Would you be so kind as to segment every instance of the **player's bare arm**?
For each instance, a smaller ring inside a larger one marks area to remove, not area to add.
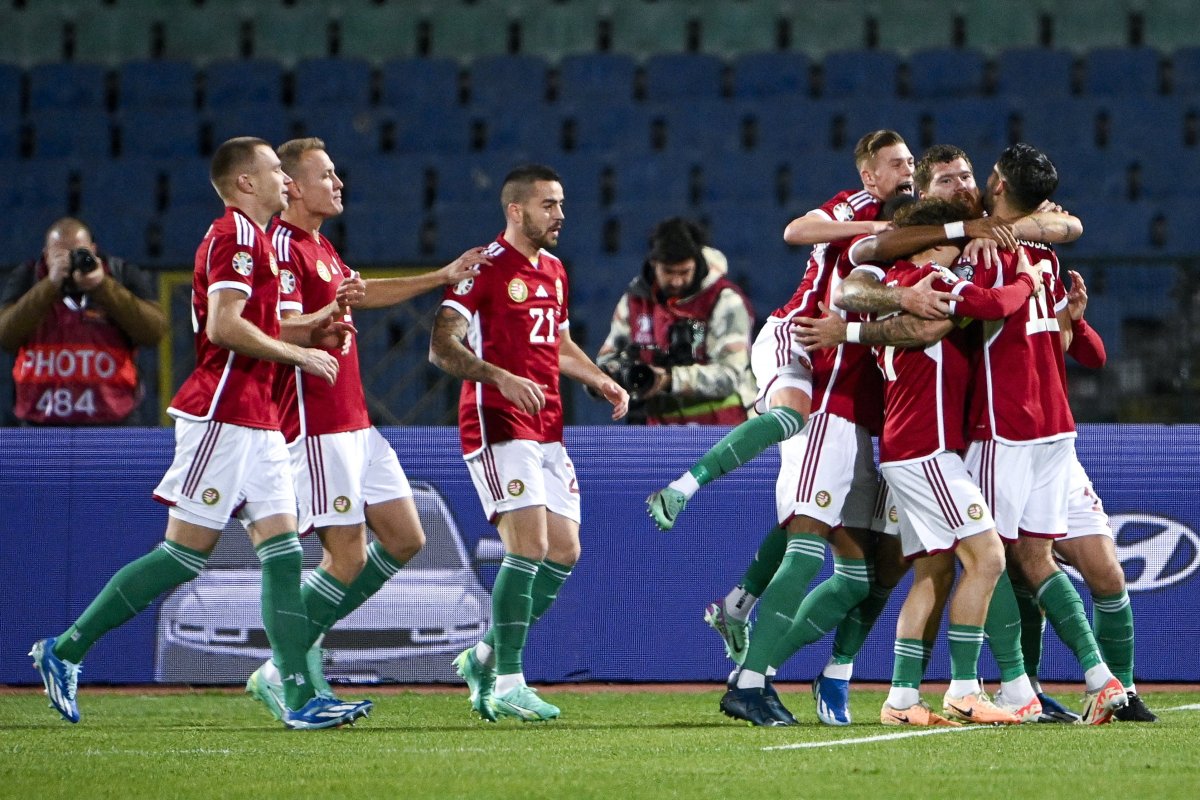
[[[886,230],[871,239],[863,240],[855,246],[853,255],[856,263],[868,261],[890,261],[916,253],[938,244],[965,237],[973,240],[984,239],[993,241],[1003,249],[1015,249],[1018,240],[1012,224],[993,217],[985,217],[964,221],[963,226],[963,237],[951,237],[946,227],[933,225],[911,226]]]
[[[1058,244],[1074,241],[1082,235],[1083,229],[1081,220],[1065,211],[1058,205],[1046,199],[1035,212],[1014,222],[1017,237],[1024,240],[1052,244]]]
[[[344,318],[344,310],[335,301],[315,312],[303,314],[293,311],[281,313],[280,337],[283,341],[303,347],[311,347],[329,350],[346,350],[349,338],[357,332],[352,323]]]
[[[545,405],[544,386],[514,374],[481,359],[468,349],[465,344],[468,328],[468,320],[452,308],[441,307],[435,319],[431,340],[429,361],[452,376],[461,380],[487,383],[497,386],[503,396],[523,411],[531,414],[538,413]]]
[[[559,358],[560,374],[580,382],[597,392],[613,405],[612,419],[617,420],[623,418],[628,410],[629,397],[627,392],[593,362],[571,338],[568,329],[560,329]]]
[[[924,319],[944,319],[949,316],[951,301],[955,299],[952,294],[932,289],[935,274],[928,275],[912,287],[885,286],[875,276],[864,270],[854,270],[834,291],[834,304],[842,309],[864,313],[884,314],[902,310]]]
[[[954,323],[950,320],[923,320],[910,314],[900,313],[879,321],[859,323],[857,342],[866,345],[890,345],[898,347],[925,347],[941,339],[953,329]],[[798,317],[793,320],[792,337],[810,352],[835,347],[847,341],[847,322],[836,313],[832,313],[824,303],[819,303],[818,307],[823,316],[818,318]]]
[[[380,308],[397,304],[439,287],[456,284],[477,276],[481,265],[490,264],[490,260],[484,253],[484,248],[476,247],[465,252],[449,264],[437,270],[430,271],[419,275],[367,280],[364,287],[364,296],[358,304],[351,304],[363,308]]]
[[[208,299],[209,313],[205,332],[213,344],[244,356],[297,366],[303,371],[321,378],[331,385],[336,381],[339,366],[336,358],[323,350],[299,346],[270,336],[241,316],[248,296],[233,289],[221,289],[210,294]]]
[[[845,221],[831,220],[823,214],[810,213],[790,221],[784,232],[784,241],[792,245],[810,245],[847,239],[864,234],[877,233],[889,229],[892,223],[884,221]]]

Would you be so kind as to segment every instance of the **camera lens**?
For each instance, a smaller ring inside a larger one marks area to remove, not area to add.
[[[72,272],[90,273],[99,267],[99,261],[91,251],[86,248],[76,248],[70,252],[70,268]]]

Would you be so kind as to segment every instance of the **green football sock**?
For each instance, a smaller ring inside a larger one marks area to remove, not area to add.
[[[359,607],[377,592],[392,577],[403,567],[404,563],[392,557],[378,541],[372,541],[367,548],[367,560],[359,574],[346,588],[343,598],[337,607],[335,616],[326,629],[338,620],[343,619]]]
[[[781,526],[776,526],[765,536],[739,585],[748,593],[760,598],[782,562],[787,543],[787,533]]]
[[[1013,591],[1017,604],[1021,621],[1021,630],[1020,639],[1025,671],[1032,681],[1036,681],[1040,666],[1045,626],[1045,613],[1034,597],[1032,592],[1022,585],[1013,584]]]
[[[798,609],[806,594],[809,585],[824,563],[825,540],[813,534],[800,534],[790,537],[783,561],[759,602],[757,621],[743,667],[752,672],[765,673],[768,666],[777,666],[770,663],[780,642],[792,626]]]
[[[1126,590],[1119,594],[1105,597],[1093,596],[1094,624],[1094,634],[1104,660],[1113,673],[1125,687],[1133,686],[1134,654],[1134,625],[1131,605]]]
[[[1026,663],[1022,648],[1022,618],[1010,577],[1006,571],[1000,574],[989,605],[985,626],[985,630],[989,646],[1000,669],[1002,682],[1015,680],[1026,674]]]
[[[344,601],[347,587],[324,569],[318,567],[302,582],[301,595],[309,622],[308,631],[309,647],[314,642],[339,619],[338,610],[340,604]]]
[[[538,570],[539,562],[516,555],[510,554],[505,556],[494,584],[492,592],[493,621],[492,628],[498,674],[514,674],[522,672],[522,654],[527,634],[532,606],[531,590]]]
[[[547,560],[543,560],[539,566],[531,588],[531,595],[530,626],[534,623],[546,612],[556,599],[559,590],[571,573],[571,567]],[[485,643],[494,649],[496,645],[495,636],[495,628],[491,628],[484,637]]]
[[[951,662],[952,680],[976,680],[978,676],[978,662],[984,636],[984,628],[978,626],[951,624],[948,629],[948,638]]]
[[[301,592],[300,581],[303,553],[299,540],[295,532],[288,532],[271,538],[256,546],[256,552],[262,564],[261,608],[264,627],[273,652],[272,657],[281,674],[286,704],[289,709],[299,710],[316,694],[308,674],[306,655],[310,642],[308,638],[309,625]]]
[[[715,445],[689,470],[701,487],[736,469],[759,455],[768,447],[796,435],[803,429],[805,422],[803,415],[785,406],[780,406],[738,425]]]
[[[208,557],[205,553],[191,549],[170,541],[165,541],[149,553],[121,568],[110,580],[79,618],[63,633],[57,637],[53,653],[60,658],[73,663],[80,663],[87,652],[102,635],[120,626],[145,608],[162,593],[194,578],[200,573]]]
[[[1045,610],[1047,617],[1060,639],[1070,648],[1085,671],[1102,663],[1096,640],[1088,623],[1081,598],[1065,573],[1057,569],[1054,574],[1043,582],[1038,588],[1036,599]]]
[[[918,689],[921,685],[932,647],[921,640],[903,639],[896,639],[894,646],[894,660],[892,686]]]
[[[891,593],[891,589],[872,582],[867,597],[848,613],[845,618],[837,627],[832,650],[832,656],[834,664],[851,664],[861,649],[880,614],[886,605]]]
[[[863,559],[845,559],[834,556],[834,574],[816,587],[802,600],[791,627],[781,639],[770,662],[773,667],[784,663],[803,647],[817,641],[841,622],[845,616],[868,596],[871,587],[867,562]]]

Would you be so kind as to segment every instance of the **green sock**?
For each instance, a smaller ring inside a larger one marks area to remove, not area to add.
[[[985,631],[990,648],[1001,672],[1001,680],[1005,682],[1015,680],[1026,673],[1026,664],[1022,648],[1022,621],[1017,599],[1014,593],[1010,577],[1006,571],[1001,573],[991,599],[985,624]]]
[[[1045,613],[1030,591],[1023,585],[1013,584],[1013,592],[1018,608],[1021,624],[1020,644],[1026,673],[1032,681],[1036,681],[1040,666],[1045,625]]]
[[[760,598],[766,589],[782,561],[787,544],[787,533],[782,527],[776,526],[765,536],[739,585],[752,595]]]
[[[571,573],[571,567],[547,560],[543,560],[539,566],[531,588],[531,595],[530,626],[534,623],[546,612],[556,599],[559,590]],[[494,649],[496,644],[494,627],[487,632],[483,641]]]
[[[802,600],[791,627],[778,643],[770,664],[776,666],[783,664],[800,649],[818,640],[840,623],[848,613],[867,597],[871,587],[867,562],[863,559],[845,559],[834,556],[834,574],[816,587]]]
[[[852,664],[861,649],[880,614],[886,605],[891,593],[891,589],[872,582],[867,597],[848,613],[843,621],[838,625],[835,635],[832,652],[833,661],[837,664]]]
[[[1036,599],[1045,610],[1047,617],[1060,639],[1070,648],[1085,671],[1102,663],[1096,640],[1088,623],[1081,598],[1065,573],[1057,569],[1054,574],[1043,582],[1038,588]]]
[[[346,589],[344,597],[337,608],[334,621],[343,619],[369,599],[393,576],[406,564],[391,556],[378,541],[373,541],[368,545],[366,563],[361,571]]]
[[[948,635],[951,662],[952,680],[976,680],[978,676],[978,662],[984,636],[984,628],[980,626],[949,624]]]
[[[757,621],[743,667],[754,672],[765,673],[767,666],[776,666],[770,662],[780,642],[792,626],[798,609],[807,592],[809,585],[824,563],[825,540],[813,534],[800,534],[790,537],[785,554],[779,568],[760,600]]]
[[[57,637],[54,654],[67,661],[78,664],[96,641],[104,634],[120,626],[145,608],[162,593],[194,578],[200,573],[208,557],[205,553],[191,549],[170,541],[165,541],[149,553],[121,568],[110,580],[79,618],[63,633]]]
[[[780,406],[738,425],[707,452],[689,471],[696,480],[702,486],[736,469],[759,455],[768,447],[798,434],[806,424],[803,415],[785,406]]]
[[[1126,687],[1133,686],[1134,654],[1134,628],[1132,610],[1127,592],[1123,590],[1120,594],[1105,597],[1093,596],[1094,622],[1094,634],[1104,660],[1114,675]]]
[[[894,646],[894,660],[892,686],[918,689],[921,684],[931,651],[931,645],[920,640],[906,639],[896,639]]]
[[[498,674],[514,674],[522,672],[522,654],[527,634],[532,606],[531,590],[538,570],[539,562],[516,555],[510,554],[505,556],[494,584],[492,592],[493,619],[492,628]]]
[[[308,629],[308,641],[310,646],[339,619],[338,608],[345,598],[347,586],[319,566],[302,582],[301,595],[309,622]]]
[[[286,704],[289,709],[299,710],[316,694],[308,674],[306,653],[310,645],[308,638],[309,625],[301,592],[300,581],[303,553],[299,540],[295,532],[288,532],[268,539],[255,548],[262,565],[262,585],[261,592],[262,620],[273,652],[272,657],[281,674]]]

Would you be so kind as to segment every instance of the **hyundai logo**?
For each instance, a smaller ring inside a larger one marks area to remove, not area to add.
[[[1130,593],[1158,591],[1185,580],[1200,569],[1200,535],[1184,524],[1175,520],[1150,514],[1130,513],[1109,515],[1109,523],[1114,533],[1117,557],[1126,575],[1127,589]],[[1076,570],[1067,568],[1071,577],[1082,583],[1082,578]]]

